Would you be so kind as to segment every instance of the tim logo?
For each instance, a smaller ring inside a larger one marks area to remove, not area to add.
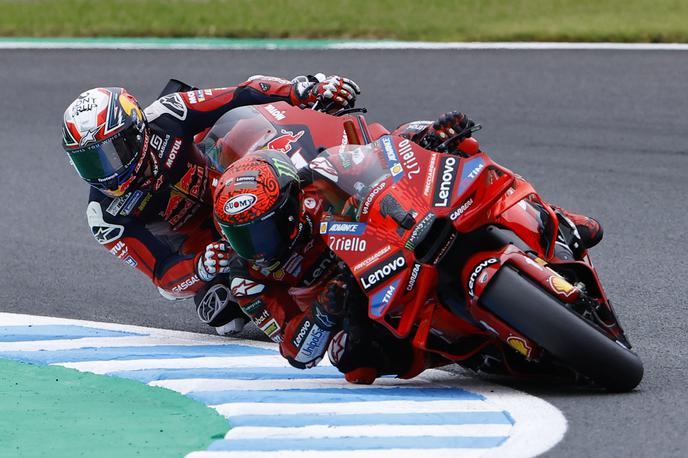
[[[281,129],[282,135],[272,140],[267,144],[265,148],[271,150],[279,151],[285,153],[289,153],[292,149],[292,143],[296,142],[303,135],[304,131],[299,131],[296,135],[291,131]]]

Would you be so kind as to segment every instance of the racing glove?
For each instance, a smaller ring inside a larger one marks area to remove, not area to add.
[[[224,274],[230,272],[229,263],[233,253],[230,246],[227,242],[221,241],[211,243],[207,245],[204,252],[200,256],[197,263],[197,273],[200,279],[207,282],[211,280],[216,276],[220,274]]]
[[[455,111],[443,114],[439,119],[415,136],[412,140],[427,149],[435,150],[446,141],[458,134],[465,132],[451,145],[446,145],[447,150],[459,143],[462,140],[471,136],[471,128],[475,126],[475,122],[470,119],[463,113]]]
[[[331,330],[339,323],[344,315],[349,294],[351,276],[347,273],[341,273],[328,282],[318,296],[314,303],[314,320],[324,329]]]
[[[321,111],[333,112],[343,108],[354,107],[357,95],[361,93],[358,85],[350,79],[337,76],[326,76],[321,73],[314,75],[310,75],[307,77],[298,77],[294,79],[294,94],[298,105],[302,108],[315,108],[323,110]]]

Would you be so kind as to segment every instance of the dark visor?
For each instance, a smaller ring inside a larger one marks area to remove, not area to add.
[[[133,125],[113,138],[100,143],[77,150],[67,152],[75,167],[83,179],[91,183],[98,183],[121,173],[127,169],[138,156],[143,142],[143,135]]]
[[[220,227],[224,235],[237,254],[243,258],[252,261],[258,261],[270,263],[281,259],[289,250],[294,232],[296,221],[298,217],[298,199],[294,196],[290,196],[282,206],[262,219],[258,219],[246,224],[237,226],[219,222]],[[288,219],[292,215],[292,220]]]

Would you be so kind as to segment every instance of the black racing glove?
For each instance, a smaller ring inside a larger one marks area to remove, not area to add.
[[[464,139],[470,137],[472,133],[471,128],[475,126],[475,122],[471,120],[468,116],[460,112],[455,111],[446,113],[416,136],[413,140],[426,149],[435,150],[441,145],[449,139],[459,134],[462,134],[449,144],[442,148],[443,151],[450,149]]]
[[[351,285],[352,277],[347,271],[346,273],[340,273],[328,282],[318,296],[315,302],[314,318],[317,324],[323,328],[331,331],[341,320],[345,313]]]

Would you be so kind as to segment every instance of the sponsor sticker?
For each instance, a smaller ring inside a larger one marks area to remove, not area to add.
[[[313,198],[309,197],[304,199],[304,205],[306,208],[311,210],[315,208],[317,203],[316,204],[316,200]]]
[[[257,199],[254,194],[241,194],[230,199],[226,202],[223,208],[224,212],[229,215],[238,214],[243,212],[249,209],[256,203]]]
[[[406,291],[412,291],[414,287],[420,270],[421,264],[417,263],[414,263],[409,279],[407,284]]]
[[[437,218],[433,213],[428,213],[420,222],[416,224],[405,245],[406,249],[414,250],[418,242],[427,232],[430,228],[433,221]]]
[[[372,203],[383,189],[385,188],[387,183],[386,181],[382,181],[373,188],[368,195],[365,200],[362,207],[361,214],[366,215],[369,211]]]
[[[457,158],[453,156],[443,156],[440,161],[438,175],[436,179],[433,197],[433,206],[438,207],[447,207],[449,200],[455,181],[459,162]]]
[[[277,321],[273,318],[265,323],[260,329],[272,340],[277,343],[281,343],[283,340],[281,333],[280,334],[281,329]]]
[[[449,217],[451,221],[455,221],[470,208],[473,203],[473,198],[471,197],[462,204],[455,210],[451,213]]]
[[[320,225],[320,234],[339,235],[343,235],[358,236],[362,235],[365,231],[367,224],[358,222],[322,222]]]
[[[425,197],[429,197],[431,192],[432,185],[435,179],[437,159],[438,155],[433,153],[431,157],[429,163],[428,170],[424,184],[423,195]]]
[[[576,291],[575,287],[568,282],[564,279],[558,276],[549,276],[548,282],[552,288],[558,293],[566,297],[568,297]]]
[[[124,263],[134,268],[136,268],[138,264],[134,258],[130,256],[124,260]]]
[[[322,355],[328,343],[329,332],[315,325],[311,329],[305,338],[303,343],[295,359],[300,362],[307,362],[316,357]]]
[[[272,115],[275,120],[280,121],[285,120],[286,116],[285,112],[279,110],[271,104],[268,104],[265,108],[267,112],[271,115]]]
[[[291,131],[281,129],[282,135],[273,139],[266,144],[265,149],[273,150],[285,153],[286,154],[292,150],[292,143],[296,142],[300,138],[304,135],[304,131],[299,131],[296,135]]]
[[[304,338],[313,325],[313,324],[308,318],[304,318],[299,326],[299,331],[294,337],[291,342],[297,349],[300,349],[302,343]]]
[[[370,257],[364,260],[358,264],[354,266],[354,270],[357,271],[364,268],[369,266],[374,263],[378,261],[379,259],[390,251],[392,246],[388,245],[383,248],[374,254]]]
[[[182,139],[176,139],[171,149],[167,159],[165,163],[165,166],[169,169],[172,167],[177,156],[182,143]]]
[[[403,171],[403,168],[399,160],[396,149],[390,136],[385,136],[380,139],[381,145],[386,157],[388,167],[391,173],[394,178],[395,183],[401,179]]]
[[[370,311],[373,316],[379,317],[383,315],[391,302],[394,295],[398,288],[401,279],[398,279],[393,282],[386,288],[374,294],[371,299],[371,307]]]
[[[330,235],[329,237],[328,244],[329,248],[334,251],[361,252],[365,252],[367,244],[366,240],[359,237],[339,237]]]
[[[191,286],[200,281],[199,277],[197,275],[193,275],[193,277],[187,279],[176,286],[172,288],[172,291],[178,293],[183,291],[187,289]]]
[[[484,168],[485,164],[483,159],[479,157],[468,160],[464,163],[462,171],[461,178],[458,189],[458,195],[461,195],[472,183]]]
[[[520,337],[511,335],[506,339],[509,345],[527,358],[529,358],[533,348],[529,346],[526,340]]]
[[[114,216],[116,216],[124,206],[128,197],[129,197],[130,193],[128,193],[123,196],[118,197],[113,200],[107,208],[106,212]]]
[[[469,277],[468,285],[468,292],[470,296],[474,296],[474,290],[475,282],[482,271],[487,267],[498,262],[497,258],[488,258],[477,265],[472,272]]]
[[[379,264],[367,270],[359,277],[364,290],[367,292],[377,285],[383,283],[388,279],[405,269],[407,265],[402,251],[398,251]]]
[[[404,139],[399,142],[399,156],[403,164],[403,168],[407,171],[407,175],[408,179],[412,179],[414,175],[420,174],[420,166],[416,158],[415,154],[413,150],[413,144],[409,139]],[[394,172],[392,172],[392,173],[394,177]]]
[[[129,215],[133,210],[141,198],[144,194],[144,192],[139,190],[135,190],[132,194],[127,200],[125,205],[121,213],[124,217],[125,216]]]
[[[230,286],[232,295],[237,297],[254,295],[262,292],[265,287],[263,284],[248,279],[235,277],[233,278]]]

